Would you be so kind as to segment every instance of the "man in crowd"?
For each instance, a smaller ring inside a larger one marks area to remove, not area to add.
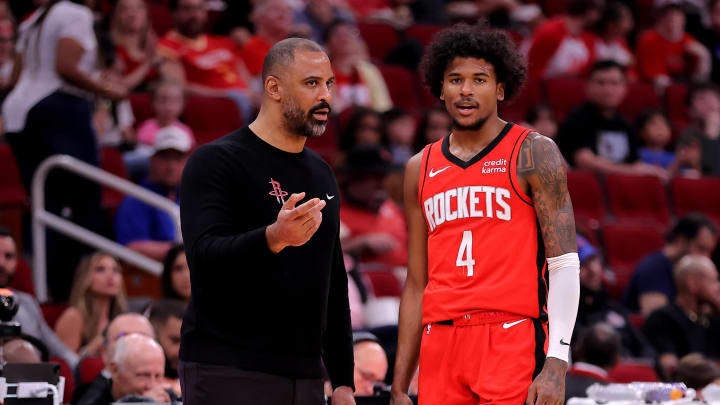
[[[23,334],[32,336],[42,341],[47,347],[51,356],[61,357],[72,369],[78,364],[79,359],[77,355],[63,344],[44,320],[39,304],[32,295],[10,288],[19,305],[19,309],[13,320],[21,324]],[[0,227],[0,288],[7,288],[17,269],[18,261],[17,245],[12,235],[6,228]]]
[[[717,242],[717,229],[703,214],[691,214],[681,219],[674,225],[667,238],[667,242],[661,250],[651,254],[642,259],[635,270],[625,293],[624,303],[626,308],[639,312],[644,316],[674,300],[676,287],[673,278],[673,267],[675,263],[687,254],[694,254],[710,256]]]
[[[126,197],[119,208],[115,220],[117,241],[131,249],[154,259],[162,261],[177,238],[175,225],[169,214],[133,197]],[[187,133],[176,127],[165,127],[157,133],[154,143],[154,154],[151,158],[149,176],[140,183],[143,187],[171,200],[178,202],[179,198],[178,190],[182,173],[193,142]]]
[[[158,343],[162,346],[166,359],[165,374],[165,378],[174,385],[176,392],[180,392],[179,378],[178,374],[179,350],[181,338],[181,329],[182,321],[186,308],[186,304],[178,300],[162,300],[152,304],[149,319],[154,328]]]
[[[574,351],[574,362],[566,377],[566,400],[573,397],[587,397],[586,390],[589,386],[595,383],[606,383],[608,372],[618,361],[620,357],[621,344],[620,337],[612,325],[602,322],[598,322],[584,330]]]
[[[371,333],[365,332],[355,332],[353,335],[353,346],[355,366],[354,371],[355,395],[362,396],[373,396],[376,384],[383,384],[388,368],[388,360],[385,351],[381,345],[379,339]]]

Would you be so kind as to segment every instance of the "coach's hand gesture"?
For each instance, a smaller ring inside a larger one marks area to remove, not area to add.
[[[562,405],[565,398],[565,377],[567,369],[567,363],[559,359],[552,357],[547,357],[542,370],[529,387],[526,405]]]
[[[300,246],[304,244],[312,237],[319,227],[322,221],[322,209],[327,203],[323,200],[314,198],[296,207],[295,204],[305,197],[305,192],[292,194],[283,205],[278,215],[276,222],[266,228],[266,236],[269,248],[275,253],[279,252],[287,246]]]

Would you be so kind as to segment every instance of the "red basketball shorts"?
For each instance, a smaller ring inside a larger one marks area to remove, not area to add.
[[[547,324],[534,319],[501,312],[475,312],[450,322],[436,323],[425,326],[422,337],[420,356],[419,383],[419,405],[468,405],[487,404],[520,405],[526,400],[528,389],[534,378],[541,371],[546,351]]]

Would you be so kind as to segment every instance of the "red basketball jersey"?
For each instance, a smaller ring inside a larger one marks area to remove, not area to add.
[[[427,146],[423,152],[419,189],[419,201],[425,217],[428,231],[428,280],[423,299],[423,324],[458,318],[469,312],[481,310],[502,311],[535,318],[544,313],[547,289],[545,278],[545,254],[542,239],[531,198],[521,190],[516,173],[516,161],[522,142],[530,130],[509,122],[498,136],[483,150],[466,163],[449,153],[449,136]]]

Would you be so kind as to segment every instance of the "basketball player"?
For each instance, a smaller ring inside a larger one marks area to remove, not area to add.
[[[434,95],[440,97],[454,122],[452,134],[428,146],[407,163],[405,182],[405,198],[409,229],[409,271],[400,306],[399,341],[392,393],[393,405],[410,405],[407,390],[419,361],[419,401],[421,405],[505,404],[510,405],[561,405],[564,399],[564,384],[570,342],[579,299],[579,269],[573,212],[566,185],[566,175],[559,150],[551,139],[498,117],[498,103],[516,95],[525,78],[527,68],[508,37],[501,32],[489,32],[478,26],[458,25],[440,33],[428,47],[423,63],[424,79]]]
[[[192,286],[192,296],[182,324],[179,371],[184,405],[244,404],[287,405],[324,405],[323,365],[333,386],[332,403],[336,405],[353,405],[354,365],[346,273],[339,238],[339,191],[332,170],[319,156],[304,147],[307,137],[322,136],[328,120],[334,77],[328,57],[319,45],[309,40],[294,38],[278,42],[268,51],[263,67],[264,99],[257,119],[248,126],[197,149],[190,158],[183,176],[181,192],[181,220]]]

